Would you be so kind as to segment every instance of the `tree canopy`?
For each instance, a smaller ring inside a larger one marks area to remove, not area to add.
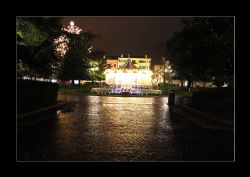
[[[16,22],[17,46],[17,76],[20,77],[26,76],[33,77],[41,77],[46,78],[50,77],[53,73],[56,74],[58,79],[65,80],[83,80],[81,79],[100,80],[103,78],[103,59],[104,52],[100,50],[91,51],[93,47],[93,41],[100,36],[90,31],[84,32],[72,23],[67,27],[63,27],[60,23],[61,18],[37,17],[18,17]],[[91,61],[96,61],[98,70],[92,70]]]
[[[68,43],[67,41],[68,50],[62,60],[61,69],[59,73],[58,78],[62,80],[80,80],[89,79],[89,73],[88,68],[89,70],[89,64],[91,57],[91,53],[89,49],[90,49],[92,45],[94,40],[98,37],[95,33],[91,32],[82,32],[82,30],[79,34],[75,34],[66,31],[62,34],[66,36]]]
[[[228,85],[233,85],[233,76],[234,72],[233,68],[234,60],[234,19],[231,17],[196,17],[191,19],[183,19],[184,28],[181,32],[175,33],[173,37],[167,42],[167,55],[170,60],[173,67],[178,77],[184,80],[188,80],[190,84],[193,80],[206,82],[213,81],[217,86],[221,86],[225,82],[230,84]]]
[[[61,32],[60,18],[42,17],[18,17],[16,22],[17,46],[17,75],[21,77],[25,73],[25,75],[48,78],[53,72],[53,65],[57,62],[57,58],[54,53],[53,45],[53,41],[55,37],[59,36]],[[26,72],[23,72],[24,69]],[[22,68],[22,70],[19,69]]]

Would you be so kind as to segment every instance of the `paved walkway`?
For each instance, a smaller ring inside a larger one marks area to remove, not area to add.
[[[60,160],[93,161],[167,161],[212,160],[233,160],[234,156],[234,136],[233,132],[225,130],[203,129],[187,119],[172,115],[167,104],[167,97],[130,97],[86,96],[70,96],[68,100],[77,102],[76,106],[69,112],[61,112],[53,119],[37,126],[23,129],[18,128],[18,160]]]

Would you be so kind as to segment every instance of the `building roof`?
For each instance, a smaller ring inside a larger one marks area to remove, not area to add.
[[[120,58],[139,58],[148,59],[152,59],[147,56],[147,58],[144,56],[130,56],[126,55],[128,56],[123,55],[123,57],[119,56],[117,57]]]
[[[105,56],[105,59],[112,59],[125,58],[138,58],[151,59],[148,55],[146,58],[144,54],[144,56],[137,56],[123,55],[122,56],[120,55],[116,56]]]
[[[121,69],[138,69],[132,62],[131,64],[131,59],[130,58],[128,59],[127,60],[124,65],[120,66]]]

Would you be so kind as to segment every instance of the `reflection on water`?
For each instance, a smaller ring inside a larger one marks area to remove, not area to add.
[[[131,97],[85,96],[68,96],[68,101],[77,101],[74,111],[65,113],[59,113],[56,118],[35,127],[23,129],[19,131],[18,156],[19,160],[82,160],[87,161],[92,160],[96,161],[103,160],[121,161],[140,160],[183,160],[183,152],[179,149],[184,147],[176,142],[186,135],[181,131],[184,126],[191,127],[187,122],[176,122],[169,116],[169,109],[167,105],[167,97]],[[194,137],[192,141],[198,141]],[[197,133],[192,134],[196,136]],[[184,146],[188,146],[186,143]]]

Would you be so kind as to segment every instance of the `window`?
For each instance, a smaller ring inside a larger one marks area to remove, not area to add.
[[[141,66],[141,69],[149,69],[149,67],[147,66]]]
[[[145,60],[139,60],[139,63],[147,63],[147,61]]]

